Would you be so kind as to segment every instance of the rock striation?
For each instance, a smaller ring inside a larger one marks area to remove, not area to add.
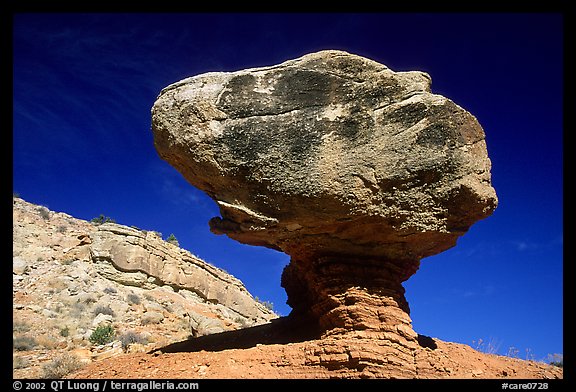
[[[264,306],[256,301],[239,280],[222,270],[203,261],[186,250],[162,240],[154,230],[145,232],[137,229],[113,223],[104,223],[91,235],[92,241],[90,248],[91,257],[99,273],[107,278],[126,285],[138,286],[147,289],[167,285],[178,290],[189,290],[206,302],[220,304],[252,322],[265,322],[274,316]]]
[[[82,365],[107,359],[125,352],[145,352],[181,341],[191,336],[195,338],[267,323],[278,316],[253,298],[239,280],[187,251],[163,240],[158,233],[110,223],[98,225],[75,218],[67,214],[50,210],[15,197],[13,201],[13,377],[18,378],[38,378],[46,376],[44,367],[57,362],[60,356],[73,357]],[[115,332],[114,340],[102,346],[93,344],[89,339],[95,330],[100,325],[112,325]]]
[[[152,126],[155,146],[160,156],[178,170],[193,185],[206,192],[220,206],[220,216],[210,220],[211,230],[244,243],[277,249],[291,256],[290,264],[284,270],[281,284],[286,290],[293,317],[313,319],[321,329],[329,355],[318,355],[318,365],[325,357],[329,367],[393,367],[392,377],[413,377],[413,353],[418,345],[417,334],[413,331],[402,283],[417,271],[421,258],[447,250],[477,221],[490,215],[497,206],[497,196],[491,185],[490,167],[483,130],[474,116],[450,100],[431,92],[431,77],[423,72],[395,72],[375,61],[341,51],[325,50],[272,66],[231,72],[207,73],[182,80],[163,89],[152,107]],[[359,349],[351,353],[346,347],[351,338]],[[371,339],[364,346],[360,340]]]

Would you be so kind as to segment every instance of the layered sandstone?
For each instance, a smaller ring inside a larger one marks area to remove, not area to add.
[[[13,376],[17,378],[38,378],[44,375],[44,367],[64,355],[73,356],[81,366],[98,362],[126,352],[144,352],[194,336],[198,337],[266,323],[277,316],[251,296],[241,282],[224,271],[204,261],[185,250],[164,241],[158,233],[110,223],[98,225],[15,198],[13,204]],[[103,346],[92,344],[90,337],[96,328],[104,323],[113,325],[115,333],[113,341]]]
[[[159,286],[167,285],[179,290],[189,290],[206,302],[220,304],[253,323],[263,323],[276,316],[263,305],[256,301],[239,280],[222,270],[198,258],[188,251],[163,240],[153,231],[144,231],[113,223],[103,223],[91,236],[92,241],[90,248],[91,257],[99,273],[108,278],[126,284],[150,289]]]
[[[391,366],[393,377],[414,377],[413,353],[418,346],[417,335],[413,330],[402,283],[417,271],[420,259],[447,250],[475,222],[490,215],[498,202],[490,181],[490,165],[483,130],[474,116],[447,98],[431,93],[431,77],[423,72],[395,72],[377,62],[341,51],[321,51],[273,66],[223,73],[209,73],[188,78],[164,88],[151,110],[155,146],[160,156],[180,171],[191,184],[206,192],[219,205],[221,216],[210,220],[211,230],[247,244],[265,246],[285,252],[292,257],[281,279],[293,311],[290,317],[314,320],[335,353],[341,353],[333,366]],[[359,348],[357,357],[341,349],[352,343]],[[371,344],[357,344],[367,338]]]

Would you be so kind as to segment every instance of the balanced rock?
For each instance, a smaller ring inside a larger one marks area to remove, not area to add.
[[[477,221],[490,215],[498,203],[491,184],[490,167],[483,131],[475,117],[449,99],[430,92],[431,77],[423,72],[395,72],[375,61],[341,51],[330,50],[314,53],[273,66],[231,72],[208,73],[188,78],[164,88],[151,110],[155,146],[160,156],[177,169],[193,185],[207,193],[219,205],[221,216],[210,220],[211,230],[247,244],[265,246],[285,252],[292,257],[282,276],[282,286],[286,289],[292,317],[305,316],[317,321],[325,336],[373,336],[397,353],[390,354],[405,364],[417,342],[401,283],[417,271],[420,259],[446,250]]]

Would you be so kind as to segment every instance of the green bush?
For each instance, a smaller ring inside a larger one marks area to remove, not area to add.
[[[68,337],[70,333],[69,327],[67,326],[62,328],[61,328],[59,333],[61,337]]]
[[[99,217],[94,218],[89,221],[92,223],[98,225],[100,225],[104,223],[115,223],[117,222],[113,219],[107,216],[105,216],[102,214],[100,214]]]
[[[176,246],[179,246],[179,243],[177,239],[173,233],[169,235],[169,236],[166,240],[166,242],[170,243]]]
[[[114,339],[114,328],[110,325],[100,325],[93,331],[89,338],[90,342],[97,345],[102,345],[106,344],[110,342]]]

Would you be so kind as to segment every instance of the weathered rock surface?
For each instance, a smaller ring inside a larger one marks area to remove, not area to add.
[[[290,344],[267,344],[243,349],[207,350],[192,352],[165,353],[160,355],[138,354],[120,356],[107,361],[94,363],[69,377],[83,379],[112,378],[125,379],[129,378],[196,379],[210,378],[217,379],[315,379],[343,378],[348,379],[371,378],[389,378],[398,377],[398,372],[392,372],[388,361],[395,361],[395,357],[389,358],[379,356],[376,351],[368,351],[356,346],[357,341],[347,341],[340,345],[332,345],[324,339]],[[563,369],[540,362],[529,361],[479,352],[466,345],[441,341],[433,338],[434,349],[419,347],[415,352],[413,364],[414,377],[424,379],[563,379]],[[340,366],[348,358],[356,364],[356,368]]]
[[[490,184],[490,161],[487,156],[483,130],[472,115],[448,99],[430,92],[431,77],[421,72],[393,72],[385,66],[364,58],[337,51],[323,51],[275,66],[228,73],[210,73],[186,79],[165,88],[153,106],[152,119],[156,147],[160,155],[177,169],[194,185],[207,192],[220,206],[222,217],[211,221],[212,228],[242,242],[280,249],[291,255],[349,254],[392,259],[419,258],[437,253],[454,245],[457,237],[465,232],[472,223],[489,215],[496,205],[496,195]]]
[[[252,298],[240,281],[186,251],[166,242],[156,233],[108,223],[100,226],[14,198],[13,203],[13,300],[14,378],[37,378],[43,376],[43,366],[68,353],[84,364],[127,352],[143,352],[185,339],[190,336],[198,337],[265,323],[278,316]],[[112,324],[115,332],[114,341],[101,347],[90,343],[89,338],[98,325]]]
[[[490,166],[483,131],[474,116],[448,99],[430,92],[431,78],[423,72],[395,72],[374,61],[341,51],[322,51],[277,65],[228,73],[209,73],[182,80],[163,89],[153,107],[151,121],[157,153],[218,203],[221,215],[210,220],[211,230],[248,244],[265,246],[286,252],[292,257],[282,276],[282,286],[286,289],[293,316],[315,318],[327,339],[375,339],[379,342],[363,348],[359,356],[368,356],[374,365],[383,358],[395,377],[414,377],[413,354],[418,345],[401,283],[417,271],[420,259],[451,248],[473,223],[490,215],[498,203],[490,181]],[[358,362],[342,354],[341,366]]]
[[[91,235],[92,241],[90,248],[92,258],[99,273],[113,280],[117,280],[122,284],[137,285],[146,289],[164,285],[191,291],[207,302],[223,305],[245,318],[260,322],[269,320],[272,315],[263,305],[254,300],[240,281],[226,272],[207,263],[185,250],[163,240],[153,231],[146,232],[114,223],[104,223]]]

